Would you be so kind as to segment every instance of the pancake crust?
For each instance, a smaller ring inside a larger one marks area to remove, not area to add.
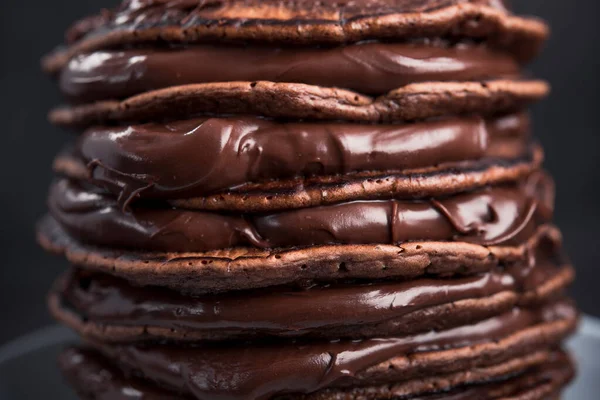
[[[343,120],[361,122],[405,121],[468,113],[491,115],[517,110],[544,97],[549,91],[548,85],[542,81],[495,80],[484,82],[431,82],[410,84],[377,98],[368,97],[351,91],[296,83],[250,82],[235,82],[192,84],[151,91],[120,101],[104,101],[79,106],[59,108],[50,112],[49,117],[52,123],[65,127],[82,128],[96,124],[186,118],[197,115],[218,114],[250,114],[268,117],[322,120]]]
[[[485,271],[501,263],[526,262],[537,245],[549,241],[558,245],[562,242],[560,232],[552,226],[542,226],[528,242],[516,247],[483,246],[459,242],[412,242],[399,245],[335,245],[283,250],[262,250],[254,248],[239,248],[199,253],[145,253],[105,249],[84,245],[69,237],[53,218],[45,217],[38,226],[38,242],[47,250],[65,256],[72,264],[124,278],[139,285],[156,285],[171,288],[182,292],[199,294],[248,289],[289,284],[305,284],[316,281],[333,281],[355,279],[411,279],[425,274],[443,276],[458,274],[470,274]]]
[[[75,54],[99,49],[159,41],[177,43],[220,42],[259,42],[303,45],[318,44],[342,44],[374,39],[401,40],[426,37],[465,37],[487,40],[497,46],[508,49],[524,62],[535,56],[548,34],[548,27],[539,19],[518,17],[507,13],[496,0],[433,0],[389,3],[384,1],[350,2],[343,6],[327,1],[317,3],[304,1],[282,2],[268,2],[228,0],[202,3],[194,2],[167,10],[162,1],[155,1],[145,10],[128,9],[127,2],[121,9],[85,19],[75,24],[67,34],[68,48],[59,50],[47,56],[43,61],[43,68],[50,73],[55,73]]]

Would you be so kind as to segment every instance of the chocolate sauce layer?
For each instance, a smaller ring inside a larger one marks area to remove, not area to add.
[[[490,50],[484,46],[467,46],[445,47],[425,44],[363,43],[333,48],[322,48],[234,47],[205,45],[168,49],[137,49],[113,51],[101,51],[75,56],[63,70],[60,77],[60,88],[67,98],[75,102],[88,102],[107,99],[121,99],[152,90],[187,84],[236,81],[262,81],[302,83],[320,86],[351,89],[361,93],[375,95],[383,94],[410,83],[429,81],[457,81],[480,80],[495,78],[516,78],[519,73],[519,65],[509,54]]]
[[[457,240],[484,245],[520,243],[531,235],[538,224],[549,220],[552,216],[553,185],[546,175],[531,176],[528,181],[512,186],[491,187],[446,198],[425,200],[401,200],[357,201],[332,205],[261,214],[229,214],[168,208],[152,208],[148,206],[137,206],[124,211],[113,197],[94,190],[86,190],[74,182],[62,180],[52,186],[49,201],[50,212],[68,233],[81,242],[111,247],[153,251],[168,251],[172,252],[203,251],[243,246],[271,248],[333,244],[387,244],[419,240],[438,241]]]
[[[532,290],[546,283],[563,269],[546,260],[540,264],[529,266],[518,265],[504,270],[499,268],[490,272],[475,276],[447,279],[420,279],[404,282],[315,286],[307,288],[271,288],[266,290],[197,297],[187,296],[162,288],[133,286],[126,281],[108,275],[92,274],[79,270],[75,270],[66,275],[59,289],[62,302],[85,320],[100,324],[123,326],[148,326],[182,330],[243,333],[247,336],[267,335],[293,337],[305,335],[319,329],[377,324],[399,318],[415,311],[467,299],[485,298],[506,291],[521,293]]]
[[[391,173],[413,169],[440,166],[487,157],[512,159],[520,157],[527,151],[529,127],[527,114],[513,114],[488,121],[475,117],[466,117],[402,125],[386,124],[371,124],[278,122],[252,117],[204,118],[161,124],[156,123],[118,127],[90,128],[79,140],[76,152],[89,166],[92,178],[109,190],[127,200],[139,197],[183,198],[201,196],[253,182],[302,176],[333,175],[364,171],[385,171]]]
[[[559,303],[540,309],[515,309],[508,313],[474,324],[449,330],[399,338],[372,339],[360,341],[348,341],[274,344],[270,345],[217,346],[205,347],[163,346],[146,347],[130,346],[98,346],[107,357],[114,359],[127,370],[134,370],[146,378],[182,393],[190,394],[201,400],[233,400],[250,399],[261,400],[288,393],[310,393],[324,388],[355,384],[362,378],[372,384],[372,379],[364,378],[363,373],[369,368],[399,356],[416,353],[447,350],[500,340],[521,330],[543,322],[575,318],[576,312],[569,303]]]

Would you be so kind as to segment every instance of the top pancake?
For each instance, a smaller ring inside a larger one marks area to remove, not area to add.
[[[128,0],[116,9],[79,21],[67,33],[68,49],[55,52],[44,59],[44,68],[51,73],[58,71],[75,54],[104,48],[159,41],[179,43],[217,42],[259,42],[307,45],[312,44],[342,44],[374,39],[401,40],[426,37],[464,37],[487,40],[501,47],[512,50],[521,60],[531,59],[538,51],[548,32],[547,25],[535,19],[522,18],[511,15],[501,0],[354,0],[342,4],[331,0],[315,2],[306,0],[285,1],[231,0],[205,1]]]

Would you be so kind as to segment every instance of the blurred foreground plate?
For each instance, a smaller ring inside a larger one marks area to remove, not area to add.
[[[50,326],[15,340],[0,348],[0,400],[48,399],[77,400],[76,396],[65,384],[57,368],[56,359],[61,350],[68,344],[76,341],[77,337],[72,331],[60,326]],[[569,345],[578,362],[578,375],[576,380],[567,391],[564,400],[591,400],[599,398],[600,390],[600,320],[584,316],[578,334],[570,340]]]

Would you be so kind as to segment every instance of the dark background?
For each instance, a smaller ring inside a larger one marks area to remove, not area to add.
[[[0,198],[0,246],[2,257],[0,269],[0,345],[10,339],[51,322],[45,310],[45,294],[52,280],[65,266],[64,260],[44,254],[35,244],[34,225],[37,219],[44,214],[46,191],[52,176],[50,166],[53,157],[68,138],[67,134],[49,125],[45,118],[46,112],[61,101],[53,83],[39,71],[39,58],[61,42],[64,30],[77,18],[97,11],[100,5],[107,7],[116,4],[116,0],[0,0],[0,150],[0,182],[2,190]],[[549,80],[553,86],[552,96],[534,108],[535,129],[547,152],[547,168],[554,176],[558,187],[556,221],[563,230],[567,249],[578,270],[578,279],[573,289],[574,295],[585,312],[600,316],[600,266],[596,265],[600,252],[600,209],[597,204],[600,193],[600,119],[598,74],[600,70],[600,26],[599,22],[600,0],[561,1],[557,0],[513,0],[515,12],[541,16],[552,24],[553,34],[542,56],[529,67],[535,76]]]

